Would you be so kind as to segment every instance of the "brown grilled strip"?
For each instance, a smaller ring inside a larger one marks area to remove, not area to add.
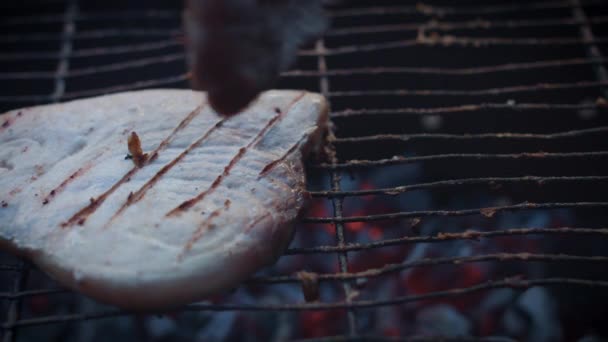
[[[185,149],[182,153],[172,160],[161,169],[137,191],[130,193],[127,199],[113,216],[110,220],[110,222],[116,218],[131,205],[143,199],[148,190],[152,188],[164,175],[184,158],[188,153],[202,144],[210,136],[212,132],[216,130],[222,126],[226,119],[221,119],[216,124],[206,131],[204,135]]]
[[[105,153],[110,149],[105,149],[97,154],[94,158],[86,163],[83,167],[79,168],[68,177],[59,185],[51,190],[47,196],[43,200],[42,204],[46,205],[58,195],[66,188],[68,184],[75,180],[77,178],[85,174],[89,171],[95,166],[94,162]]]
[[[271,214],[267,212],[266,213],[259,217],[247,226],[244,232],[248,232],[259,223]]]
[[[3,121],[1,121],[0,126],[0,133],[6,130],[16,121],[17,117],[21,117],[23,113],[21,112],[23,111],[18,111],[16,115],[13,117],[12,118],[7,116],[6,114],[7,118]]]
[[[61,227],[65,228],[75,225],[73,224],[83,225],[91,214],[95,212],[98,207],[119,187],[124,183],[128,181],[139,169],[138,167],[134,167],[129,171],[117,182],[108,190],[101,195],[96,198],[91,200],[89,205],[83,208],[75,214],[69,219],[65,222],[61,224]]]
[[[43,200],[42,205],[46,205],[57,195],[63,191],[68,184],[91,169],[93,165],[92,163],[88,163],[88,164],[80,168],[73,173],[67,178],[58,186],[51,190],[47,196]]]
[[[160,144],[150,155],[149,162],[154,161],[158,156],[158,152],[166,147],[179,131],[186,127],[193,119],[195,117],[201,112],[205,105],[206,104],[202,103],[198,106],[186,116],[172,132],[167,138],[163,140]]]
[[[258,133],[246,146],[239,149],[239,151],[231,160],[220,175],[218,175],[210,187],[196,196],[184,202],[166,214],[167,217],[177,215],[181,212],[189,210],[193,206],[215,190],[221,183],[224,178],[229,175],[231,170],[245,154],[247,150],[259,142],[273,125],[286,115],[289,111],[306,93],[303,92],[295,98],[288,106],[286,110],[277,114],[267,122],[267,123]]]
[[[130,180],[132,176],[138,172],[140,168],[136,166],[130,170],[108,190],[98,197],[91,200],[89,204],[76,213],[60,226],[64,228],[69,227],[75,224],[83,225],[88,217],[95,212],[98,207],[115,191],[124,183]],[[203,107],[203,103],[188,114],[172,132],[168,137],[164,139],[150,155],[147,163],[151,162],[157,158],[160,151],[165,148],[174,137],[178,131],[182,129],[200,112]]]
[[[227,199],[224,203],[223,208],[214,210],[199,226],[185,245],[182,252],[178,256],[178,260],[182,260],[186,252],[192,249],[193,245],[203,236],[204,232],[211,228],[212,228],[212,221],[221,214],[221,212],[229,209],[231,201]]]
[[[307,138],[307,136],[304,136],[297,142],[286,151],[280,158],[273,161],[267,164],[262,170],[259,174],[259,178],[264,176],[269,172],[277,165],[284,160],[288,156],[295,151],[298,146],[300,146],[301,142]]]

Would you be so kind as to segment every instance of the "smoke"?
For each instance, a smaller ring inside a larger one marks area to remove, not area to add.
[[[286,70],[294,61],[299,47],[321,35],[327,26],[327,20],[319,0],[188,0],[184,16],[184,24],[187,35],[188,61],[191,68],[194,88],[208,91],[210,105],[221,114],[233,114],[241,110],[253,100],[259,92],[271,88],[276,81],[280,72]]]

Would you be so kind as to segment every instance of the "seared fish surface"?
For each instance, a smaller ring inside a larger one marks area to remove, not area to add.
[[[63,284],[104,302],[130,309],[159,309],[180,306],[221,290],[228,290],[263,266],[275,261],[291,240],[294,222],[306,201],[303,157],[321,141],[327,123],[327,103],[321,95],[298,91],[269,91],[264,93],[242,114],[223,118],[209,107],[205,93],[182,90],[160,89],[124,93],[64,103],[15,110],[0,116],[0,247],[25,256]],[[125,157],[129,151],[137,151],[137,163]]]

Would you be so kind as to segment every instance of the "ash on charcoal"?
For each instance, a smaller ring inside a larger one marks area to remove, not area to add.
[[[562,341],[562,332],[558,315],[556,299],[552,297],[549,291],[542,287],[533,287],[522,293],[517,300],[513,307],[506,312],[503,318],[503,324],[507,333],[511,336],[518,336],[527,341],[542,342]]]
[[[155,317],[149,317],[146,321],[146,327],[149,332],[150,336],[156,339],[166,338],[167,337],[174,333],[177,328],[177,325],[175,321],[165,316]]]
[[[588,335],[584,336],[577,341],[578,342],[606,342],[607,340],[603,338],[590,334],[592,335]]]
[[[234,323],[236,322],[238,313],[231,311],[225,311],[223,312],[218,312],[213,314],[210,319],[208,323],[196,333],[197,339],[201,341],[226,341],[230,334],[234,329]]]
[[[416,316],[417,333],[425,335],[438,335],[446,337],[460,337],[469,335],[471,332],[471,324],[466,317],[449,305],[441,304],[424,308],[420,310]]]

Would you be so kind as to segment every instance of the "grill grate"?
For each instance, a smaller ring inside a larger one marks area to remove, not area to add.
[[[352,7],[335,7],[330,11],[335,26],[314,46],[301,51],[297,67],[283,74],[279,86],[319,91],[331,100],[333,130],[327,145],[329,160],[309,163],[309,190],[314,200],[292,246],[275,266],[256,275],[234,294],[182,308],[181,329],[186,330],[185,314],[237,312],[245,323],[255,319],[255,313],[269,314],[278,321],[283,313],[307,314],[308,324],[288,318],[292,330],[286,337],[320,341],[366,340],[451,341],[514,341],[494,324],[490,330],[478,328],[468,333],[477,337],[418,335],[411,323],[426,303],[460,305],[465,298],[475,298],[467,311],[475,311],[479,294],[508,289],[525,292],[532,288],[557,288],[586,297],[605,304],[608,279],[601,272],[608,260],[606,218],[608,169],[602,165],[608,155],[607,79],[603,54],[608,37],[608,2],[597,0],[552,1],[512,3],[508,1],[464,1],[460,8],[438,0],[432,5],[405,1],[397,7],[389,1],[353,1]],[[85,1],[41,1],[34,13],[24,11],[27,4],[0,4],[16,14],[0,20],[0,81],[0,109],[5,109],[150,87],[188,87],[180,34],[180,9],[158,1],[133,1],[133,9],[111,0],[100,9]],[[2,341],[28,341],[43,327],[58,327],[55,340],[83,338],[72,332],[80,326],[130,317],[134,322],[126,336],[155,340],[141,331],[141,316],[90,303],[78,295],[59,287],[26,262],[2,255],[0,259]],[[440,284],[427,285],[421,293],[405,282],[438,268],[448,275]],[[300,292],[303,271],[313,271],[312,285],[321,287],[321,301],[305,303]],[[446,254],[417,255],[425,246],[445,246]],[[55,303],[39,314],[30,308],[37,299]],[[387,329],[378,317],[393,317],[402,327]],[[575,336],[585,329],[563,327],[563,338]],[[503,249],[484,248],[485,241],[501,241]],[[482,274],[464,282],[449,277],[464,278],[471,272]],[[313,334],[306,330],[318,326],[333,326]],[[494,272],[485,274],[476,266],[484,264]],[[265,300],[272,291],[289,294]],[[590,316],[589,305],[567,307],[582,308]],[[543,272],[529,265],[547,265]],[[245,289],[254,295],[243,298]],[[410,197],[420,192],[427,197]],[[512,334],[517,341],[526,337]]]

